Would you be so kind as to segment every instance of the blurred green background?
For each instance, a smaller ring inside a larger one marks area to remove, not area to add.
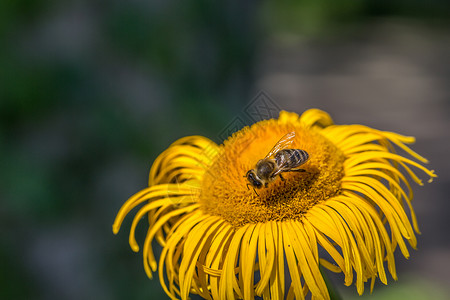
[[[305,0],[301,1],[182,1],[39,1],[0,1],[0,299],[166,299],[157,278],[149,281],[143,270],[141,253],[135,255],[128,246],[128,232],[132,218],[128,217],[118,235],[112,235],[111,226],[118,209],[129,196],[145,187],[151,163],[172,141],[187,135],[204,135],[218,142],[237,126],[251,123],[253,118],[245,112],[258,102],[261,90],[275,108],[300,112],[312,107],[325,109],[340,123],[359,123],[418,137],[415,149],[428,158],[440,177],[433,184],[417,187],[415,205],[423,234],[419,238],[419,248],[408,261],[398,255],[398,281],[387,287],[377,285],[373,295],[365,294],[367,299],[447,299],[450,263],[449,217],[450,167],[448,156],[450,133],[450,4],[446,0],[410,1]],[[341,277],[335,279],[345,299],[357,298],[355,287],[345,288]],[[145,229],[143,224],[138,231],[138,241],[143,241]]]

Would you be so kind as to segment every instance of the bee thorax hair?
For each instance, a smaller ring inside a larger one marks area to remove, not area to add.
[[[276,164],[274,160],[270,159],[259,160],[256,166],[256,172],[259,178],[264,178],[266,177],[273,172],[276,167]]]

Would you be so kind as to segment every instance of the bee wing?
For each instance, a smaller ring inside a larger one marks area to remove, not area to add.
[[[278,175],[279,174],[283,172],[290,171],[297,169],[299,166],[306,162],[307,161],[305,161],[301,163],[295,167],[293,169],[293,167],[289,165],[290,158],[288,159],[287,159],[282,163],[279,166],[278,164],[278,168],[272,175],[273,177]]]
[[[291,170],[291,168],[289,167],[285,164],[283,165],[276,170],[271,176],[274,177],[283,172]]]
[[[288,133],[281,138],[274,146],[266,156],[265,159],[266,159],[272,156],[282,149],[286,148],[290,145],[291,145],[295,137],[295,131]]]

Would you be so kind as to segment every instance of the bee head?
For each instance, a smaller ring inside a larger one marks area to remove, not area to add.
[[[252,186],[258,188],[258,189],[262,187],[263,184],[256,174],[254,170],[249,170],[246,175],[247,179]]]

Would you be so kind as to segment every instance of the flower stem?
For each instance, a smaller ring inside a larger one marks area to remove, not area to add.
[[[334,284],[332,282],[329,278],[325,271],[321,266],[320,270],[326,284],[330,297],[331,300],[343,300]]]

